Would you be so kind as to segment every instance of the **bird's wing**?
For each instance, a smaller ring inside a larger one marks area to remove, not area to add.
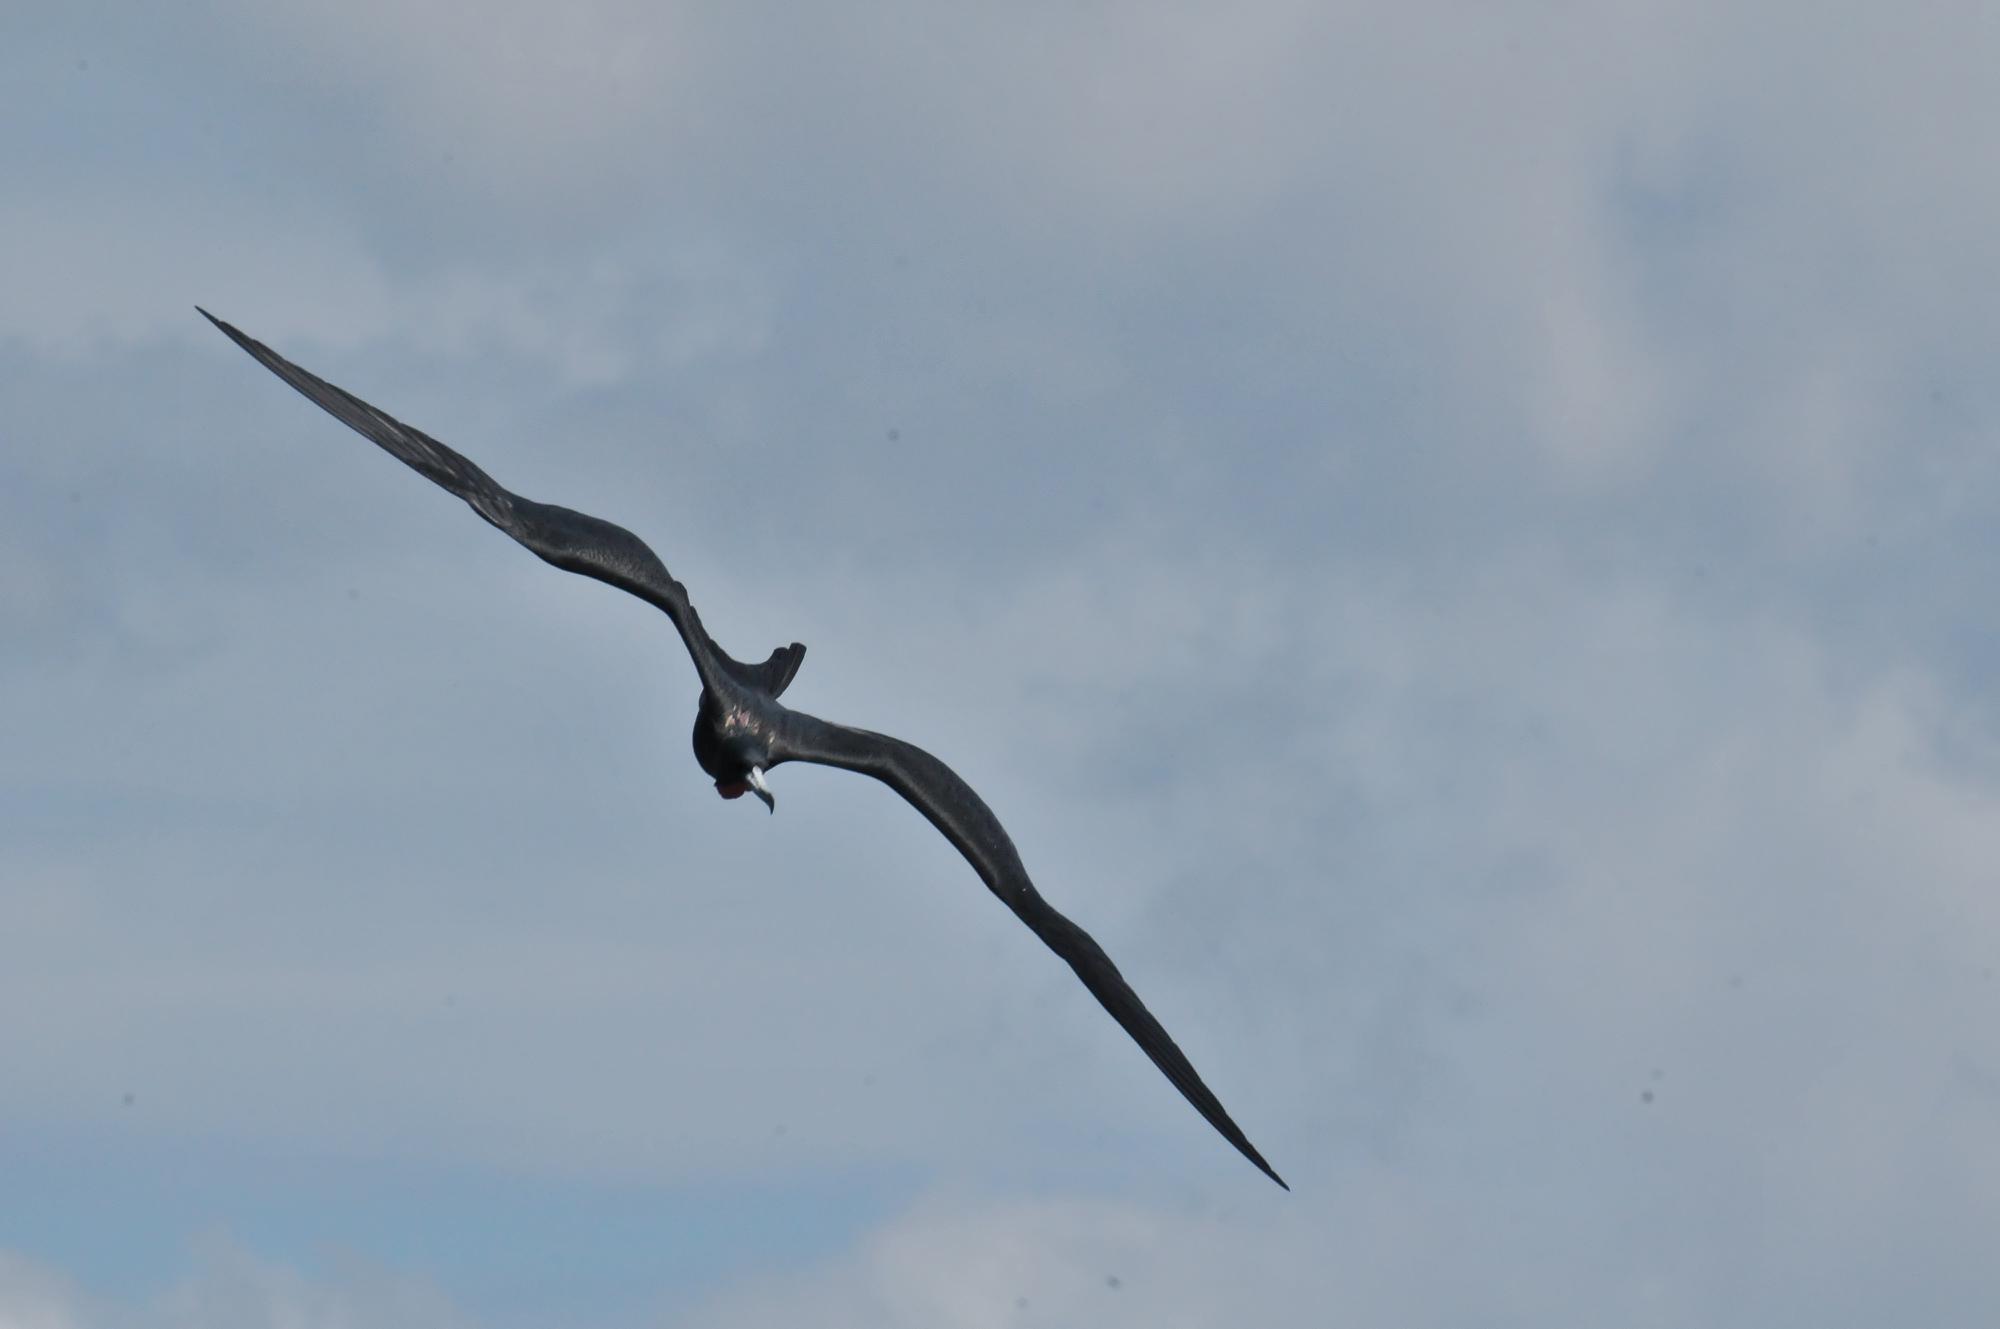
[[[229,324],[202,310],[198,311],[259,362],[327,412],[443,488],[465,500],[477,514],[554,566],[597,579],[640,597],[664,611],[677,626],[705,686],[714,689],[715,670],[775,698],[789,684],[806,650],[799,642],[780,648],[759,665],[735,661],[709,638],[683,587],[644,542],[620,526],[567,508],[535,502],[513,494],[458,452],[291,362]]]
[[[1289,1189],[1240,1130],[1156,1018],[1147,1009],[1094,938],[1055,909],[1036,890],[1003,826],[979,796],[943,762],[913,745],[888,736],[827,722],[797,711],[786,711],[780,720],[771,762],[804,761],[860,772],[887,784],[919,811],[964,855],[991,891],[1069,965],[1095,997],[1205,1119],[1267,1177]]]

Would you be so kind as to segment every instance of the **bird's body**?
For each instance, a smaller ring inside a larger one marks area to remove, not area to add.
[[[322,408],[467,503],[476,513],[551,564],[624,589],[663,610],[676,626],[703,685],[692,740],[697,761],[726,799],[753,793],[775,810],[764,772],[789,761],[804,761],[863,773],[888,785],[926,817],[965,857],[991,891],[1056,953],[1207,1121],[1272,1181],[1285,1185],[1239,1129],[1098,944],[1039,895],[999,820],[973,790],[938,758],[900,739],[829,722],[787,707],[779,699],[798,671],[806,647],[794,641],[753,666],[733,659],[708,636],[685,591],[651,549],[630,532],[595,517],[513,495],[459,453],[304,370],[228,324],[200,311],[239,346]]]

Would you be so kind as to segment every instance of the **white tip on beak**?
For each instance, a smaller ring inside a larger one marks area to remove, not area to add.
[[[762,769],[757,767],[751,767],[748,772],[747,779],[753,791],[766,805],[769,812],[775,813],[775,800],[765,781]]]

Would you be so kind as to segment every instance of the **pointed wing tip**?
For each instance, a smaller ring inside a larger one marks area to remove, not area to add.
[[[195,310],[238,345],[247,348],[249,339],[235,327],[214,315],[198,304]]]
[[[1258,1170],[1285,1191],[1290,1192],[1291,1187],[1264,1159],[1254,1148],[1245,1147],[1239,1150]]]

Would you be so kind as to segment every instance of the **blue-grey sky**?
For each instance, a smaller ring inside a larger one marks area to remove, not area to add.
[[[1999,1301],[2000,1159],[2000,173],[2000,13],[1989,4],[1632,3],[850,5],[26,0],[0,20],[0,1325],[68,1329],[1188,1326],[1985,1326]],[[919,817],[871,781],[803,767],[775,773],[780,812],[718,801],[687,750],[697,684],[666,619],[634,599],[547,568],[281,385],[194,315],[196,302],[467,453],[514,489],[621,521],[653,544],[736,655],[807,641],[795,705],[911,738],[955,764],[1004,817],[1046,894],[1098,936],[1295,1191],[1282,1194],[1229,1151]]]

